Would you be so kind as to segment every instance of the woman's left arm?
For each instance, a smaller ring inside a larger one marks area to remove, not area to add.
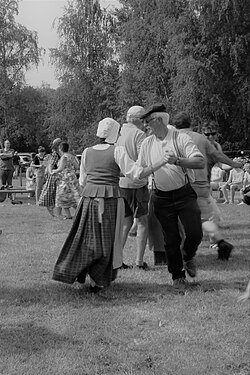
[[[59,165],[57,169],[52,170],[51,174],[55,174],[60,172],[63,171],[64,167],[65,169],[66,163],[66,157],[62,156],[59,162]]]

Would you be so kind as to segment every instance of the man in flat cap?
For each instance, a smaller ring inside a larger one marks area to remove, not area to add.
[[[140,269],[147,269],[147,265],[143,260],[144,255],[147,242],[148,232],[148,208],[149,194],[147,185],[148,183],[147,177],[137,182],[133,181],[127,177],[120,177],[120,186],[123,198],[125,199],[125,215],[123,235],[123,247],[124,247],[130,230],[133,224],[133,219],[135,218],[137,222],[137,234],[136,238],[137,246],[136,267]],[[143,130],[143,121],[140,117],[145,113],[144,107],[135,105],[128,110],[126,119],[127,121],[122,127],[120,136],[117,143],[118,146],[124,146],[130,158],[135,161],[137,160],[141,145],[146,137],[146,133]],[[128,268],[127,264],[123,264],[122,268]]]
[[[149,108],[140,118],[144,121],[144,125],[153,133],[143,141],[138,158],[138,162],[142,165],[150,165],[163,154],[167,152],[168,158],[168,163],[155,172],[153,177],[154,181],[154,190],[152,198],[155,214],[161,225],[164,233],[166,256],[167,254],[168,269],[172,276],[173,286],[179,289],[185,288],[187,284],[185,270],[192,277],[196,277],[196,269],[194,259],[197,249],[202,239],[201,213],[197,201],[197,196],[190,184],[190,180],[193,179],[193,169],[202,169],[205,165],[204,158],[202,154],[189,136],[184,133],[180,133],[172,127],[168,127],[169,116],[167,112],[164,104],[156,104]],[[185,234],[185,238],[182,251],[181,249],[181,238],[178,225],[178,220],[180,220],[183,226]]]

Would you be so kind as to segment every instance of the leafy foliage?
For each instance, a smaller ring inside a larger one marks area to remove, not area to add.
[[[37,33],[29,30],[23,26],[15,22],[15,15],[18,11],[18,3],[14,0],[2,0],[0,3],[0,117],[1,135],[9,137],[9,130],[12,124],[14,125],[15,121],[13,117],[9,103],[12,103],[15,93],[13,97],[12,91],[17,87],[21,85],[24,79],[24,71],[30,68],[34,64],[38,64],[39,58],[39,51],[37,43]]]
[[[122,122],[129,106],[137,104],[146,106],[160,100],[167,104],[170,116],[181,110],[188,111],[197,130],[201,128],[204,121],[212,120],[217,122],[222,144],[226,150],[249,148],[250,130],[250,95],[249,91],[250,63],[250,0],[141,0],[120,0],[118,8],[114,10],[102,9],[98,0],[69,0],[63,15],[56,25],[60,41],[59,48],[51,50],[51,61],[55,64],[60,84],[58,90],[40,89],[23,88],[23,72],[33,64],[38,62],[39,54],[36,34],[15,23],[14,17],[17,11],[17,1],[3,0],[0,4],[0,31],[2,38],[0,42],[0,122],[4,135],[11,135],[18,146],[23,141],[23,147],[30,147],[42,141],[45,145],[54,137],[60,136],[68,140],[72,148],[79,152],[96,141],[95,135],[96,125],[103,117],[110,116]],[[26,129],[33,138],[24,140]]]
[[[68,2],[68,6],[58,25],[58,31],[61,41],[59,48],[51,50],[52,61],[56,64],[62,85],[58,90],[55,100],[52,104],[52,114],[48,120],[50,133],[66,136],[74,148],[79,149],[85,146],[85,130],[90,127],[100,119],[104,113],[110,116],[116,116],[114,104],[119,78],[119,67],[115,60],[112,59],[113,53],[111,28],[113,19],[105,10],[101,10],[99,3],[95,1],[76,0]]]

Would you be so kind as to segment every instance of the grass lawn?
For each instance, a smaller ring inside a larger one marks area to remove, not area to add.
[[[174,292],[171,287],[171,279],[166,267],[154,267],[152,253],[147,249],[145,259],[151,267],[150,271],[134,270],[120,271],[118,278],[108,290],[93,296],[86,292],[87,285],[80,289],[51,280],[52,271],[61,247],[71,224],[69,220],[61,221],[51,218],[45,209],[37,207],[27,198],[18,196],[24,204],[13,205],[7,200],[0,204],[2,234],[0,238],[0,305],[1,317],[0,340],[0,374],[7,375],[137,375],[141,374],[174,375],[250,375],[249,303],[237,303],[237,297],[245,288],[249,279],[250,239],[249,225],[250,211],[249,206],[221,205],[224,217],[223,232],[226,238],[236,246],[232,258],[227,262],[218,261],[216,251],[208,249],[208,240],[204,238],[197,255],[198,271],[197,282],[184,294]],[[135,263],[135,239],[129,237],[125,252],[125,263]]]

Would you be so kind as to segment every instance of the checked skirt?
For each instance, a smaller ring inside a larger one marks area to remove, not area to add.
[[[115,235],[117,200],[116,198],[104,198],[104,211],[102,215],[102,223],[98,222],[98,210],[99,204],[96,198],[82,197],[78,205],[74,221],[70,231],[62,248],[58,259],[54,268],[53,279],[59,281],[66,283],[74,283],[74,281],[84,282],[87,274],[100,286],[108,286],[113,279],[113,247]]]

